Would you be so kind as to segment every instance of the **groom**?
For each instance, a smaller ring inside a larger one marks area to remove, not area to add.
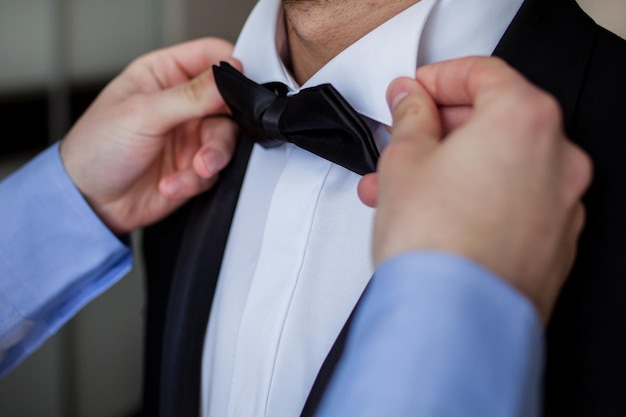
[[[307,415],[313,412],[341,353],[344,334],[354,308],[371,275],[369,241],[372,212],[358,201],[355,190],[360,176],[289,144],[266,150],[243,137],[231,165],[223,172],[219,185],[145,233],[145,248],[149,274],[146,382],[146,414],[151,415],[196,415],[200,403],[202,416],[247,415]],[[501,0],[488,3],[477,0],[375,0],[367,2],[356,0],[260,0],[243,30],[235,51],[247,76],[260,83],[282,81],[291,91],[330,82],[366,120],[380,149],[388,142],[390,119],[383,93],[396,76],[412,76],[417,65],[468,55],[499,55],[559,100],[568,135],[591,155],[596,168],[595,181],[587,197],[587,228],[581,240],[578,259],[549,328],[545,404],[546,416],[625,415],[626,363],[625,287],[626,273],[626,196],[622,187],[626,158],[625,83],[626,43],[595,25],[571,0]]]

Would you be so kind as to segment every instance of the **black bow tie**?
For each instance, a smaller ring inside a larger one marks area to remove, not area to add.
[[[379,154],[372,135],[367,125],[345,99],[330,84],[304,89],[292,96],[287,96],[288,87],[281,83],[272,83],[260,85],[249,79],[227,63],[222,61],[219,66],[213,66],[214,77],[219,91],[231,110],[233,119],[238,123],[245,133],[265,147],[271,147],[290,142],[304,149],[361,175],[375,171]]]

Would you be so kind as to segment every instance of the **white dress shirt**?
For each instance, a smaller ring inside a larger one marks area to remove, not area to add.
[[[370,242],[373,212],[359,201],[355,192],[360,176],[292,145],[266,149],[257,145],[253,149],[227,244],[207,332],[203,359],[202,416],[296,416],[300,413],[320,367],[371,276]],[[391,116],[385,100],[387,85],[398,76],[413,76],[417,65],[463,56],[491,54],[523,0],[422,0],[383,24],[340,53],[300,87],[289,74],[281,60],[286,43],[280,0],[260,0],[245,24],[234,53],[242,62],[246,75],[259,83],[278,81],[287,84],[292,92],[323,83],[331,83],[370,123],[378,145],[382,149],[390,138],[383,126],[391,124]]]

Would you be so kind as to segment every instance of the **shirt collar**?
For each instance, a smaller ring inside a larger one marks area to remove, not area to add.
[[[392,80],[401,76],[413,77],[417,64],[423,64],[470,55],[490,55],[524,0],[500,0],[492,2],[481,0],[422,0],[392,18],[348,47],[329,62],[300,87],[290,75],[280,59],[280,49],[286,46],[281,0],[259,0],[243,28],[235,49],[235,56],[242,61],[245,75],[259,83],[278,81],[284,83],[293,91],[329,82],[364,116],[387,125],[391,125],[391,115],[385,100],[386,90]]]

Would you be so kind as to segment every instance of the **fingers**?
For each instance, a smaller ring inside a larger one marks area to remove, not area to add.
[[[200,128],[201,142],[200,148],[190,149],[191,160],[191,164],[185,166],[180,170],[162,179],[159,184],[159,192],[167,198],[172,200],[187,199],[205,191],[213,185],[219,172],[230,162],[235,149],[238,127],[228,118],[210,118],[204,120]]]
[[[392,141],[390,145],[383,153],[380,165],[387,165],[383,160],[393,160],[388,164],[395,164],[397,158],[393,155],[404,157],[411,156],[410,162],[414,163],[416,158],[424,157],[439,142],[441,135],[441,126],[439,118],[439,113],[434,103],[422,87],[414,80],[407,78],[400,78],[392,82],[387,92],[387,100],[393,114]],[[362,202],[369,207],[377,206],[379,183],[379,178],[377,174],[373,173],[364,176],[359,183],[357,192]],[[383,167],[384,173],[388,172]],[[406,153],[407,148],[410,152]]]
[[[225,114],[229,111],[216,86],[212,71],[207,71],[187,82],[168,89],[152,93],[135,96],[130,100],[131,114],[142,116],[135,118],[141,131],[147,131],[154,135],[160,135],[180,124],[189,120],[214,115]]]
[[[412,152],[422,156],[426,154],[437,145],[441,137],[441,124],[437,107],[429,95],[419,83],[409,78],[400,78],[391,83],[387,93],[388,102],[393,113],[392,144],[398,145],[404,143],[410,144]]]
[[[357,192],[359,197],[363,203],[369,207],[374,207],[377,205],[378,193],[378,177],[376,173],[372,173],[364,176],[360,181],[358,185]]]
[[[170,87],[179,84],[195,77],[211,69],[212,65],[231,57],[234,46],[230,42],[217,38],[203,38],[156,51],[139,58],[129,66],[129,70],[146,73],[156,78],[161,89]],[[229,61],[237,69],[241,70],[241,65],[237,60]]]
[[[444,106],[438,108],[441,121],[442,132],[442,136],[445,137],[453,131],[468,122],[473,113],[473,108],[470,106]],[[390,126],[386,126],[387,131],[391,134],[392,130]]]
[[[451,106],[447,107],[440,107],[439,110],[441,118],[443,136],[445,137],[450,133],[468,122],[472,116],[473,112],[473,108],[470,106]]]
[[[217,114],[225,114],[229,111],[216,88],[211,67],[221,61],[227,61],[237,69],[242,70],[242,64],[232,56],[233,44],[217,38],[207,38],[181,44],[145,55],[132,63],[116,82],[118,95],[130,97],[127,103],[128,108],[126,112],[140,131],[150,134],[158,135],[187,120]]]
[[[497,58],[489,57],[469,57],[427,65],[419,68],[416,73],[416,78],[424,87],[438,105],[449,106],[478,106],[489,100],[498,100],[509,95],[516,87],[529,85],[522,76],[511,68],[503,61]]]
[[[193,168],[190,168],[180,171],[162,179],[159,183],[159,192],[165,197],[170,200],[186,200],[211,188],[217,180],[217,175],[213,176],[210,178],[203,178],[197,175]]]
[[[225,118],[210,118],[203,121],[201,128],[201,141],[202,145],[194,156],[192,164],[196,174],[203,178],[210,178],[226,166],[231,159],[234,152],[238,130],[237,125],[229,119]]]

